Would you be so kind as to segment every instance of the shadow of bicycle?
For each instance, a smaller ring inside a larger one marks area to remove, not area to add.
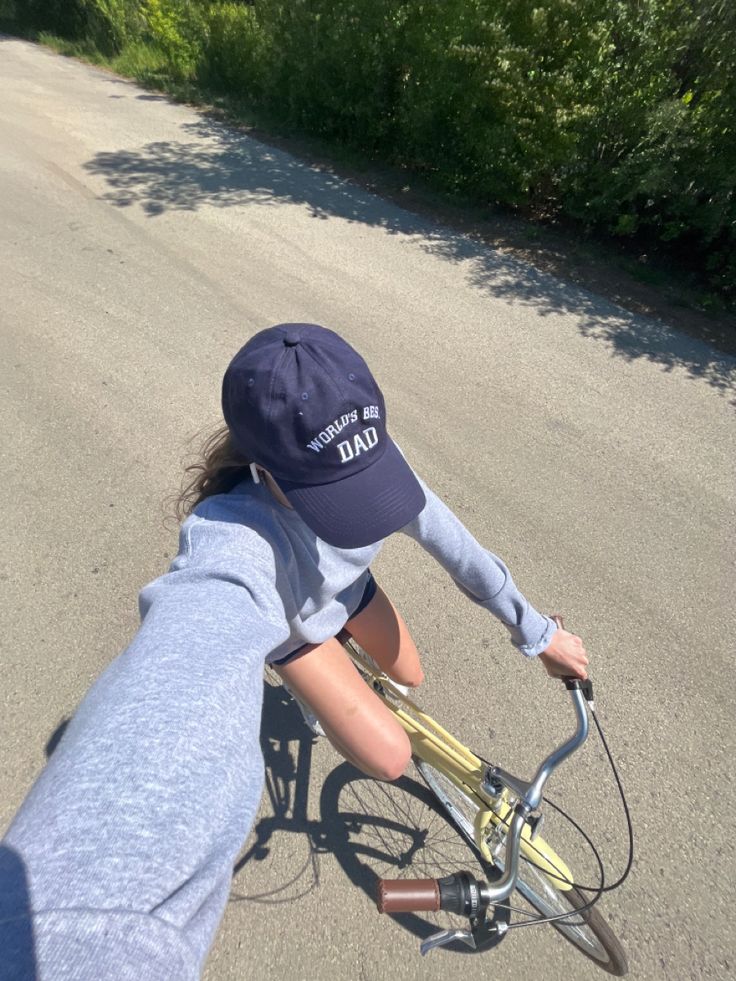
[[[256,824],[246,850],[234,868],[230,902],[289,903],[319,888],[320,857],[332,854],[350,880],[373,904],[379,878],[423,878],[445,876],[464,868],[486,878],[493,878],[493,871],[483,866],[452,826],[448,824],[431,793],[423,785],[407,776],[390,784],[371,779],[346,762],[337,766],[328,776],[320,791],[318,819],[309,817],[311,755],[315,738],[303,722],[299,709],[282,687],[265,683],[261,741],[266,770],[266,811]],[[271,839],[282,831],[303,836],[307,844],[308,856],[295,870],[291,862],[286,879],[274,882],[266,891],[246,895],[238,886],[237,877],[249,862],[264,862],[272,858]],[[428,914],[393,914],[390,919],[421,940],[441,929],[468,926],[465,920],[442,913]],[[473,952],[463,944],[455,943],[447,949],[469,954]]]
[[[288,880],[276,882],[265,892],[246,894],[235,888],[231,891],[230,902],[248,901],[267,904],[290,903],[314,890],[319,883],[319,855],[324,849],[320,843],[321,825],[308,817],[309,776],[311,771],[312,748],[316,738],[307,727],[296,704],[281,686],[265,683],[260,738],[265,767],[264,803],[245,852],[239,859],[233,870],[234,881],[245,866],[252,862],[265,862],[272,857],[271,839],[283,830],[304,837],[308,846],[307,858],[295,871],[289,862],[290,874]]]

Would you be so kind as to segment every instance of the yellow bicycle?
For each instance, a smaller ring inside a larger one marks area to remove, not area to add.
[[[442,910],[467,917],[467,927],[441,930],[422,941],[421,952],[459,942],[476,951],[494,945],[510,927],[508,917],[487,919],[487,911],[503,909],[505,901],[515,888],[542,917],[535,919],[550,922],[567,940],[606,972],[620,977],[627,973],[627,960],[621,944],[599,911],[577,889],[572,871],[540,835],[541,815],[535,813],[541,804],[543,786],[556,767],[582,745],[589,733],[585,683],[566,681],[577,716],[577,732],[542,763],[532,781],[523,781],[499,767],[488,764],[451,735],[394,685],[351,639],[341,638],[350,657],[408,734],[411,741],[415,766],[449,821],[473,849],[486,873],[495,874],[496,882],[483,882],[464,870],[438,879],[380,879],[378,886],[378,911],[397,914]]]

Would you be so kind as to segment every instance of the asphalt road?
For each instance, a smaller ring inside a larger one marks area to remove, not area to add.
[[[623,889],[605,898],[604,911],[625,943],[634,979],[732,978],[734,971],[733,637],[734,360],[386,202],[352,184],[106,73],[7,38],[0,43],[0,200],[2,498],[0,627],[3,690],[0,826],[5,827],[91,680],[126,644],[137,627],[137,589],[164,570],[176,547],[176,531],[162,523],[161,500],[178,487],[187,436],[217,421],[220,375],[234,351],[258,329],[283,320],[312,320],[340,330],[365,355],[385,391],[391,430],[413,463],[482,541],[506,559],[525,594],[543,610],[562,610],[591,651],[598,707],[625,785],[638,836],[635,869]],[[323,740],[312,743],[291,706],[269,689],[263,734],[270,788],[206,969],[206,979],[448,979],[475,973],[502,981],[536,973],[547,980],[594,977],[597,972],[548,929],[518,930],[480,962],[453,952],[417,953],[423,923],[379,918],[368,895],[371,870],[385,871],[412,848],[413,804],[390,825],[353,820],[372,792]],[[573,722],[564,696],[539,668],[514,654],[501,628],[462,596],[433,561],[398,538],[387,545],[376,570],[425,650],[427,706],[484,753],[525,775]],[[613,877],[626,861],[625,825],[602,754],[592,740],[579,763],[555,776],[553,788],[599,844]]]

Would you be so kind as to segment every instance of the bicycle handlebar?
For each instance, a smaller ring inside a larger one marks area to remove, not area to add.
[[[570,693],[575,707],[578,725],[574,735],[551,753],[543,762],[532,780],[525,784],[494,767],[491,772],[518,794],[506,841],[504,873],[497,883],[479,883],[467,872],[441,879],[392,880],[378,879],[378,911],[390,913],[447,910],[472,915],[480,909],[505,900],[515,888],[518,871],[520,844],[523,827],[529,815],[539,804],[546,781],[559,764],[581,746],[588,734],[588,720],[585,701],[592,699],[592,686],[589,680],[584,682],[573,678],[561,679]],[[465,898],[459,899],[454,888],[457,878],[466,876],[472,883],[462,880],[458,887]]]

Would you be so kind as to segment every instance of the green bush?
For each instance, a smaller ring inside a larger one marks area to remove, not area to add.
[[[163,65],[174,80],[198,81],[261,105],[296,126],[425,173],[446,188],[474,196],[480,203],[507,205],[538,217],[568,216],[583,224],[696,263],[714,286],[736,298],[736,5],[732,0],[416,0],[136,0],[28,0],[14,5],[16,16],[31,26],[90,41],[107,53],[127,52],[141,71],[160,72]]]
[[[206,4],[190,0],[145,0],[145,15],[148,32],[154,42],[166,56],[171,73],[176,80],[183,80],[193,78],[202,59],[206,24]]]
[[[339,4],[326,0],[291,0],[290,4],[275,0],[256,0],[255,9],[267,40],[264,50],[264,100],[269,106],[283,114],[289,121],[318,133],[367,149],[390,148],[394,141],[395,108],[400,90],[401,66],[400,44],[408,5],[392,0],[344,0]]]
[[[142,0],[76,0],[82,7],[86,22],[86,36],[102,51],[108,54],[115,54],[120,52],[126,44],[140,37],[145,27],[145,23]]]
[[[84,8],[84,0],[24,0],[15,0],[15,16],[21,27],[52,31],[63,37],[76,38],[84,35],[87,24]]]
[[[690,260],[697,256],[713,286],[735,295],[736,280],[733,253],[736,242],[736,55],[733,40],[736,35],[736,9],[723,0],[693,4],[677,0],[648,0],[637,5],[619,5],[617,18],[610,18],[612,47],[600,76],[594,114],[584,135],[575,177],[564,184],[559,210],[621,236],[637,238]]]
[[[121,50],[126,42],[140,36],[144,27],[143,8],[145,0],[26,0],[25,3],[15,3],[15,18],[23,27],[55,33],[64,38],[86,40],[106,54],[113,54]]]
[[[407,30],[406,66],[400,111],[402,135],[412,163],[434,172],[450,186],[489,201],[548,210],[558,193],[563,173],[575,158],[580,124],[590,113],[588,84],[581,85],[579,63],[591,59],[603,43],[596,14],[602,4],[593,0],[552,4],[546,9],[521,0],[498,0],[492,3],[475,0],[451,0],[412,17]]]
[[[263,85],[263,70],[265,41],[263,31],[252,6],[234,2],[223,2],[209,4],[204,13],[204,26],[199,74],[202,80],[211,86],[257,101],[262,97]]]

